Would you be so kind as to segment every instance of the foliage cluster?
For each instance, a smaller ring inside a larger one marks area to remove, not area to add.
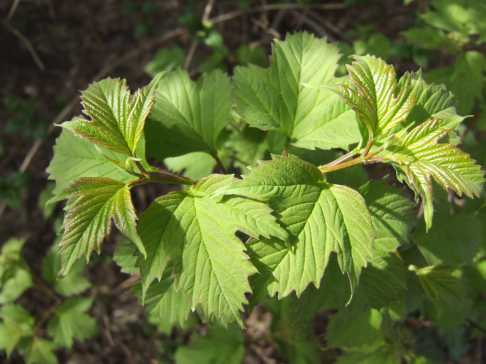
[[[417,26],[402,33],[407,43],[395,45],[370,27],[348,34],[358,38],[351,44],[333,44],[302,32],[275,41],[269,63],[262,48],[244,45],[235,52],[236,67],[232,77],[225,75],[228,50],[219,31],[189,14],[179,20],[194,31],[194,36],[214,51],[201,65],[202,77],[196,82],[182,69],[186,54],[178,47],[161,49],[144,70],[154,78],[150,84],[131,95],[125,80],[109,78],[92,84],[82,94],[83,115],[63,123],[48,172],[56,183],[50,203],[67,200],[58,262],[54,245],[43,262],[43,277],[49,286],[33,277],[21,254],[23,240],[12,239],[4,245],[0,259],[0,338],[0,347],[9,355],[16,349],[30,363],[56,363],[52,350],[59,347],[72,348],[74,338],[81,341],[98,333],[93,319],[87,314],[93,299],[77,296],[91,286],[80,274],[85,264],[77,259],[100,251],[103,240],[111,235],[112,221],[126,237],[116,248],[114,259],[124,272],[141,278],[132,289],[163,333],[176,326],[186,331],[198,319],[212,327],[207,337],[194,334],[192,346],[179,348],[174,357],[177,363],[240,363],[249,344],[238,327],[245,329],[244,318],[260,303],[272,314],[271,338],[291,363],[318,363],[319,347],[340,348],[349,354],[335,358],[338,363],[442,363],[441,353],[431,350],[425,338],[440,338],[451,360],[459,360],[465,349],[464,325],[474,327],[473,336],[485,336],[486,245],[484,200],[464,198],[484,197],[484,173],[469,153],[484,166],[486,153],[460,115],[475,113],[478,130],[484,130],[486,116],[475,111],[484,109],[485,56],[472,48],[486,40],[486,31],[476,17],[486,11],[484,4],[471,0],[431,1],[431,7],[417,19]],[[398,79],[394,68],[382,59],[407,56],[425,68],[438,50],[457,57],[453,65],[428,72],[407,73]],[[14,302],[27,288],[40,287],[53,296],[54,307],[38,320]],[[130,192],[148,183],[181,184],[182,189],[157,198],[138,218]],[[319,343],[311,334],[316,312],[333,310],[326,337]],[[392,166],[397,175],[371,181],[364,166],[380,164]],[[20,193],[14,182],[5,186],[4,200]],[[51,340],[37,336],[38,329],[46,323]],[[354,59],[352,64],[340,56],[340,51]],[[169,171],[152,165],[163,161]],[[425,321],[435,324],[417,328]],[[240,1],[243,8],[252,2]]]

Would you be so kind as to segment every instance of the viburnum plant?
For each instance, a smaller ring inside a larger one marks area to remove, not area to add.
[[[347,77],[334,77],[340,55],[337,46],[301,31],[275,43],[267,70],[253,65],[236,67],[233,78],[218,70],[205,74],[195,83],[183,69],[157,75],[150,84],[131,95],[124,80],[110,78],[94,83],[82,92],[83,115],[63,124],[48,171],[57,184],[51,202],[67,199],[59,278],[66,276],[78,258],[100,251],[103,240],[110,236],[112,221],[127,238],[118,248],[115,259],[127,273],[140,274],[141,280],[133,289],[144,305],[160,318],[182,325],[193,310],[207,323],[236,323],[243,329],[242,311],[250,312],[259,302],[281,319],[291,317],[293,326],[311,319],[322,307],[338,309],[329,326],[328,347],[352,348],[346,362],[377,362],[378,358],[420,360],[407,345],[406,327],[395,324],[412,312],[427,306],[429,317],[438,317],[446,310],[463,308],[465,286],[458,277],[463,263],[472,263],[479,245],[464,250],[445,241],[443,247],[427,237],[436,209],[440,220],[450,217],[445,191],[473,198],[482,194],[485,176],[479,165],[456,146],[461,142],[456,132],[465,117],[457,115],[452,94],[441,85],[427,85],[419,73],[408,73],[398,80],[393,67],[372,56],[355,56]],[[178,184],[186,187],[158,198],[137,218],[130,191],[148,183]],[[393,165],[397,178],[415,194],[415,202],[401,189],[387,185],[387,180],[371,181],[361,166],[378,163]],[[310,327],[303,324],[305,335],[279,342],[279,346],[291,345],[286,355],[318,355],[306,340]],[[236,349],[229,351],[235,363],[241,361],[243,341],[239,333],[230,334]],[[149,157],[164,163],[176,173],[155,167],[146,162]],[[426,223],[419,222],[410,244],[417,210]],[[226,171],[244,171],[248,165],[250,172],[238,178]],[[217,328],[212,335],[224,341],[225,335]],[[203,338],[194,345],[204,347]],[[211,174],[215,167],[221,174]]]

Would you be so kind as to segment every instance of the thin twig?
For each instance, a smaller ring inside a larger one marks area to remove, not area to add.
[[[13,16],[20,2],[20,0],[15,0],[12,6],[6,19],[6,23],[7,21],[8,23]]]
[[[110,48],[102,39],[96,31],[91,25],[90,23],[78,5],[76,1],[77,0],[71,0],[72,3],[76,10],[76,11],[81,18],[86,27],[88,28],[93,36],[105,49],[109,54],[115,55],[115,54]]]
[[[27,38],[22,35],[19,31],[11,26],[8,22],[4,21],[4,24],[6,28],[18,38],[27,49],[30,54],[41,71],[45,71],[45,67],[35,50]]]
[[[355,153],[356,152],[352,151],[348,153],[335,160],[334,161],[327,164],[323,167],[331,167],[345,161],[353,156]]]
[[[486,334],[486,329],[485,329],[482,327],[476,324],[476,323],[469,319],[467,319],[467,322],[472,326],[479,330],[484,334]]]
[[[217,151],[214,151],[213,154],[212,154],[216,161],[220,169],[223,173],[224,174],[228,174],[223,164],[218,155]]]
[[[183,69],[187,71],[190,65],[197,48],[198,45],[198,41],[194,39],[187,54],[184,64]]]
[[[349,37],[339,28],[329,21],[323,17],[322,17],[314,12],[309,12],[309,16],[313,18],[317,21],[324,25],[324,26],[342,39],[350,40],[350,37]]]
[[[346,8],[346,4],[326,4],[322,5],[314,4],[271,4],[267,5],[259,6],[249,10],[242,9],[229,13],[209,19],[212,24],[217,23],[233,19],[240,16],[247,14],[276,10],[296,10],[303,9],[307,7],[312,9],[327,10],[331,10],[342,9]]]
[[[203,24],[204,22],[208,21],[209,17],[215,2],[215,0],[209,0],[206,6],[203,15],[202,20]]]

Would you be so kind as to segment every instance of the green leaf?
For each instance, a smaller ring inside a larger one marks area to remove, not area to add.
[[[271,209],[264,203],[239,197],[225,197],[219,200],[210,198],[211,194],[217,189],[234,181],[232,176],[213,175],[200,181],[188,191],[174,192],[156,199],[140,218],[139,232],[148,255],[146,261],[140,257],[138,264],[141,269],[143,288],[145,293],[155,278],[161,279],[165,268],[169,260],[174,260],[175,285],[177,290],[182,289],[190,301],[192,310],[196,309],[198,302],[202,305],[207,317],[214,313],[217,319],[224,316],[231,321],[235,320],[242,326],[242,322],[238,311],[242,309],[242,304],[247,302],[244,293],[250,291],[248,276],[256,272],[243,251],[247,249],[235,235],[236,229],[254,237],[273,235],[283,239],[287,238],[286,232],[277,224],[275,219],[271,214]]]
[[[193,343],[189,346],[182,346],[178,348],[175,354],[176,364],[240,364],[244,356],[245,348],[243,344],[244,340],[244,336],[241,330],[231,325],[226,329],[220,326],[214,326],[207,336],[193,335]]]
[[[107,149],[130,156],[134,156],[145,125],[145,121],[155,102],[155,92],[164,73],[159,73],[149,85],[137,91],[132,99],[125,80],[108,78],[90,85],[88,89],[82,92],[82,98],[83,111],[90,119],[79,118],[73,121],[62,123],[62,127],[72,130],[74,134]]]
[[[268,147],[267,148],[267,143],[261,131],[257,129],[249,127],[245,127],[243,130],[239,130],[231,134],[231,135],[227,144],[236,151],[236,159],[234,165],[244,170],[250,165],[256,165],[258,160],[263,160]]]
[[[326,43],[326,39],[318,39],[304,32],[300,32],[293,35],[288,35],[285,41],[275,40],[270,68],[262,69],[254,65],[235,68],[234,85],[234,95],[237,105],[235,112],[253,127],[265,130],[279,130],[286,134],[290,143],[295,146],[308,149],[319,148],[323,149],[338,148],[348,149],[350,144],[359,142],[359,136],[352,111],[332,93],[304,87],[301,83],[312,82],[330,84],[343,83],[345,79],[336,79],[334,75],[339,58],[338,47]]]
[[[141,283],[137,283],[133,288],[132,293],[139,297],[139,302],[144,305],[146,310],[156,317],[167,322],[171,325],[178,324],[183,328],[191,312],[191,306],[183,291],[176,291],[172,275],[173,269],[173,264],[169,263],[165,269],[160,280],[151,283],[145,294],[145,298],[143,298],[144,290]]]
[[[442,82],[434,82],[438,85],[429,85],[423,80],[421,71],[414,73],[407,73],[400,79],[397,92],[408,86],[413,87],[413,92],[416,97],[416,102],[405,121],[400,124],[395,131],[422,124],[432,118],[447,119],[457,119],[461,121],[465,118],[461,117],[456,114],[455,106],[458,104],[454,99],[452,93],[446,89]]]
[[[348,355],[339,357],[335,364],[400,364],[401,361],[393,349],[393,348],[383,345],[383,339],[381,338],[376,340],[372,345],[363,345],[363,347],[359,349],[355,348],[348,350]],[[420,362],[420,364],[430,364],[426,362]]]
[[[156,52],[151,61],[144,67],[144,71],[149,75],[153,77],[162,72],[168,73],[174,70],[178,67],[183,67],[185,60],[185,54],[183,50],[179,47],[172,47],[170,48],[163,48]]]
[[[352,295],[349,277],[345,273],[341,272],[338,262],[336,253],[332,253],[318,288],[314,285],[308,285],[308,286],[299,298],[297,305],[297,310],[300,314],[300,319],[307,320],[311,320],[317,311],[318,311],[325,305],[328,300],[332,300],[336,308],[343,309],[350,300]]]
[[[56,187],[52,194],[57,195],[75,179],[83,177],[104,177],[109,178],[127,183],[137,179],[137,177],[123,172],[99,153],[97,151],[94,144],[77,137],[69,129],[63,129],[62,133],[57,139],[54,148],[54,156],[45,172],[50,174],[49,179],[56,180]],[[145,158],[145,142],[142,135],[136,152],[138,157],[142,159],[142,165],[148,167],[144,160]],[[127,156],[104,149],[103,151],[106,155],[124,165]]]
[[[28,345],[25,351],[25,355],[24,357],[27,364],[57,364],[58,360],[52,351],[56,349],[58,346],[51,341],[38,339],[37,337],[33,337],[32,341]]]
[[[381,135],[387,136],[391,130],[407,118],[415,102],[415,97],[411,87],[404,87],[397,93],[397,82],[394,68],[381,59],[369,56],[354,57],[356,61],[347,67],[350,75],[350,81],[354,88],[344,85],[331,86],[327,85],[309,84],[309,86],[332,90],[348,105],[358,114],[358,122],[362,136],[362,144],[366,144],[369,138],[376,138]]]
[[[237,48],[235,52],[235,57],[237,61],[240,65],[253,64],[264,68],[269,66],[268,59],[262,46],[251,46],[248,44],[244,44]]]
[[[469,51],[461,54],[457,59],[453,67],[449,67],[439,68],[425,74],[424,77],[429,83],[444,83],[448,90],[452,92],[459,103],[458,112],[464,115],[469,114],[473,112],[476,101],[482,99],[482,92],[484,88],[484,78],[486,74],[486,59],[483,54],[475,51]]]
[[[203,75],[199,82],[193,82],[187,72],[179,69],[167,75],[159,87],[156,94],[156,103],[147,121],[146,129],[147,147],[147,155],[160,160],[171,157],[199,151],[211,154],[217,150],[217,141],[220,133],[229,121],[229,116],[232,103],[229,78],[219,70]]]
[[[414,209],[415,205],[404,193],[404,188],[395,188],[386,186],[388,175],[381,180],[375,183],[369,182],[358,190],[365,199],[372,221],[375,232],[374,240],[375,248],[384,251],[394,252],[398,246],[408,243],[411,236],[411,231],[416,225]]]
[[[296,297],[292,295],[280,300],[275,298],[265,300],[263,304],[266,310],[272,315],[272,319],[270,329],[274,336],[274,341],[279,348],[283,357],[290,359],[290,363],[297,363],[308,364],[319,362],[318,344],[316,340],[309,339],[313,326],[313,321],[301,321],[296,324],[296,320],[295,306],[297,301]]]
[[[413,235],[413,240],[418,246],[429,265],[434,265],[447,262],[456,264],[465,263],[471,264],[474,257],[478,252],[482,237],[482,225],[475,214],[467,214],[451,215],[450,204],[443,204],[435,214],[435,225],[426,234],[426,227],[424,222],[420,222],[416,230]]]
[[[87,265],[86,261],[79,260],[74,263],[70,271],[70,274],[60,280],[57,280],[57,274],[61,268],[61,262],[58,256],[58,245],[54,244],[48,251],[42,262],[42,273],[46,281],[52,284],[55,290],[64,297],[67,297],[79,294],[92,287],[92,283],[87,279],[81,275]]]
[[[39,195],[38,202],[38,207],[42,209],[44,217],[46,221],[53,213],[56,207],[56,204],[47,204],[48,200],[52,197],[53,190],[55,189],[55,184],[51,182],[52,183],[48,183],[45,189],[41,191]]]
[[[404,36],[407,41],[418,47],[435,50],[443,47],[446,41],[446,36],[443,31],[438,29],[428,28],[411,28],[407,30],[399,33]]]
[[[3,304],[15,301],[28,289],[34,285],[32,279],[31,273],[27,270],[23,268],[17,267],[11,271],[12,276],[0,285],[1,289],[0,296],[0,304]]]
[[[429,298],[434,303],[438,303],[438,301],[444,301],[449,307],[458,311],[462,308],[465,292],[465,288],[460,279],[451,274],[457,269],[451,264],[444,263],[442,264],[422,268],[417,270],[417,274],[420,280],[422,287]]]
[[[383,325],[384,313],[374,309],[370,309],[367,313],[362,314],[347,322],[342,318],[338,316],[333,317],[329,323],[328,328],[328,333],[326,337],[329,347],[360,347],[366,344],[371,345],[376,338],[382,335],[381,325]]]
[[[136,267],[137,255],[136,257],[135,253],[137,249],[135,245],[130,240],[126,238],[121,238],[119,244],[115,247],[115,251],[113,256],[113,260],[115,261],[117,265],[121,267],[121,272],[132,275],[140,274],[140,269]]]
[[[393,152],[386,157],[396,168],[398,178],[401,182],[405,181],[416,193],[420,194],[424,201],[424,214],[427,230],[432,226],[433,204],[433,191],[431,177],[445,190],[450,189],[462,197],[463,193],[470,198],[480,195],[484,185],[484,173],[478,165],[468,155],[452,145],[444,143],[438,145],[438,140],[445,136],[459,124],[462,118],[453,118],[451,119],[432,119],[416,127],[404,138],[398,144]]]
[[[109,239],[111,231],[111,221],[112,217],[119,230],[131,239],[142,253],[146,255],[144,247],[136,230],[136,222],[137,217],[132,202],[129,187],[122,182],[107,178],[79,178],[72,183],[57,196],[56,200],[69,198],[70,200],[66,208],[67,212],[63,225],[65,231],[60,246],[62,247],[59,253],[61,255],[62,267],[58,275],[60,277],[65,277],[76,260],[85,254],[88,261],[91,253],[94,249],[100,254],[103,238]]]
[[[481,1],[469,0],[435,0],[430,3],[432,9],[421,15],[420,18],[432,26],[451,32],[459,32],[466,35],[480,34],[479,42],[486,40],[486,26],[482,20],[486,14],[486,6]]]
[[[63,302],[58,308],[56,314],[50,322],[48,326],[49,333],[56,343],[63,347],[67,348],[71,350],[73,345],[73,339],[76,339],[82,342],[98,334],[98,330],[95,319],[87,314],[86,313],[92,305],[94,297],[88,298],[77,298]]]
[[[9,304],[1,307],[0,310],[0,315],[4,321],[0,325],[0,350],[5,350],[8,358],[9,357],[22,338],[27,336],[31,336],[34,328],[34,318],[20,305]]]
[[[240,195],[268,202],[290,234],[290,239],[283,241],[265,238],[252,240],[247,246],[252,262],[257,268],[260,274],[251,278],[253,293],[250,308],[268,295],[272,297],[278,292],[279,298],[285,297],[295,290],[298,297],[311,282],[318,287],[332,251],[338,253],[338,261],[342,271],[348,273],[353,287],[356,287],[362,267],[366,266],[367,259],[371,256],[373,241],[373,229],[370,216],[363,198],[358,192],[347,187],[326,183],[323,175],[316,167],[294,156],[284,157],[272,155],[273,161],[260,162],[259,167],[251,168],[251,174],[245,175],[243,179],[218,190],[216,195]]]
[[[198,179],[209,176],[213,171],[217,163],[215,159],[210,155],[206,153],[202,152],[193,152],[181,156],[168,158],[164,159],[164,163],[167,167],[170,170],[177,173],[181,173],[185,176],[193,178]]]

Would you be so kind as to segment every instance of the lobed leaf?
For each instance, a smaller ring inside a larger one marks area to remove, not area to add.
[[[207,318],[214,313],[216,320],[224,316],[231,321],[236,321],[243,326],[239,313],[243,303],[247,302],[244,293],[250,291],[247,277],[256,272],[245,253],[246,248],[235,235],[236,229],[256,238],[260,235],[269,237],[273,235],[283,239],[287,238],[287,233],[278,225],[267,204],[239,197],[225,197],[219,200],[209,198],[216,189],[235,181],[232,176],[213,175],[200,181],[188,191],[182,191],[170,193],[155,200],[140,218],[139,232],[147,253],[147,260],[139,259],[144,295],[155,278],[161,280],[167,264],[170,260],[174,261],[175,286],[177,290],[183,290],[189,300],[192,311],[201,303]]]
[[[74,263],[68,275],[61,280],[57,280],[57,275],[61,268],[61,262],[58,256],[58,244],[55,243],[48,251],[42,262],[42,273],[45,280],[53,285],[54,289],[60,294],[65,297],[68,297],[82,293],[92,287],[92,283],[87,279],[81,275],[87,265],[85,261],[79,260]]]
[[[217,140],[220,133],[229,121],[229,116],[232,104],[230,80],[220,69],[203,75],[199,82],[193,82],[187,72],[180,69],[167,75],[157,90],[155,106],[147,121],[146,131],[147,143],[147,155],[160,160],[193,152],[204,152],[211,154],[217,150]]]
[[[422,287],[430,300],[434,303],[441,301],[445,302],[449,307],[459,311],[462,307],[465,292],[465,288],[460,279],[451,274],[457,269],[453,265],[446,263],[437,265],[431,266],[419,269],[416,271],[421,283]]]
[[[434,217],[436,224],[426,234],[426,227],[424,222],[420,222],[416,230],[413,235],[413,240],[417,245],[429,265],[435,265],[448,262],[449,263],[459,264],[464,263],[471,264],[474,258],[478,252],[482,237],[482,223],[475,214],[464,214],[452,215],[450,210],[451,206],[445,202],[436,212]]]
[[[313,82],[309,86],[332,90],[348,105],[358,114],[358,122],[363,139],[362,143],[366,143],[369,137],[376,138],[381,135],[386,136],[390,131],[407,118],[415,102],[415,97],[411,87],[405,87],[396,93],[397,85],[396,74],[393,66],[387,64],[382,59],[367,55],[368,56],[355,56],[355,62],[347,68],[350,75],[350,82],[355,88],[345,85],[332,86],[326,85],[320,85]]]
[[[14,304],[9,304],[1,307],[0,310],[0,315],[4,321],[0,323],[0,350],[5,350],[8,358],[10,357],[13,351],[17,346],[22,338],[25,337],[32,336],[34,325],[34,317],[29,314],[22,306]]]
[[[373,229],[370,216],[363,198],[358,192],[347,187],[325,183],[324,177],[316,167],[294,156],[284,157],[272,155],[273,161],[259,163],[259,168],[250,168],[251,173],[240,180],[219,189],[214,195],[239,195],[268,202],[290,234],[290,238],[284,241],[273,238],[253,239],[247,246],[252,262],[257,268],[260,274],[251,278],[253,292],[250,308],[268,296],[273,296],[278,292],[279,298],[285,297],[295,290],[299,297],[311,281],[318,288],[325,269],[329,262],[331,252],[337,252],[340,269],[348,274],[354,291],[357,284],[362,267],[366,266],[373,247]]]
[[[86,313],[92,305],[94,297],[88,298],[77,298],[63,302],[58,308],[56,314],[50,322],[48,326],[49,333],[56,343],[71,350],[73,345],[73,339],[76,339],[82,342],[98,334],[98,328],[95,319],[87,314]]]
[[[345,82],[345,79],[336,79],[334,75],[340,55],[336,45],[327,44],[326,39],[318,39],[305,32],[299,32],[293,35],[287,35],[285,41],[276,40],[272,48],[272,55],[269,69],[263,69],[253,65],[245,67],[236,67],[233,79],[234,87],[233,94],[237,104],[235,112],[253,127],[265,130],[279,130],[286,134],[290,143],[296,147],[311,149],[319,148],[324,149],[339,148],[348,149],[350,144],[359,142],[359,136],[352,111],[332,93],[304,87],[302,83],[311,82],[334,84]]]
[[[58,362],[57,358],[53,352],[58,346],[52,342],[53,341],[38,339],[35,335],[31,341],[26,348],[24,357],[27,364],[57,364]]]
[[[91,253],[94,249],[100,254],[103,238],[109,238],[111,231],[111,221],[112,217],[119,230],[131,239],[142,253],[146,255],[144,247],[137,233],[135,222],[137,218],[131,199],[129,186],[122,182],[107,178],[79,178],[72,183],[57,196],[55,200],[70,199],[66,208],[67,212],[63,223],[64,235],[60,243],[61,248],[60,252],[62,265],[58,277],[65,277],[77,259],[84,255],[89,259]]]
[[[427,230],[432,226],[433,204],[432,183],[431,178],[446,190],[451,189],[460,196],[464,194],[469,197],[479,196],[483,190],[484,178],[484,173],[478,165],[468,155],[452,145],[444,143],[439,144],[438,140],[445,136],[459,124],[461,117],[451,119],[432,119],[413,129],[406,137],[402,139],[391,154],[385,157],[398,169],[397,175],[400,181],[406,181],[409,186],[424,199],[424,214]]]
[[[180,346],[175,353],[175,359],[178,364],[239,364],[242,360],[245,353],[244,336],[241,330],[234,326],[230,326],[226,329],[220,326],[214,326],[207,336],[194,335],[192,345],[188,346]]]
[[[113,259],[118,266],[121,267],[121,272],[126,273],[131,275],[140,274],[140,270],[136,265],[137,258],[135,254],[136,250],[136,246],[127,238],[121,238],[120,243],[116,247],[113,255]]]
[[[74,134],[107,149],[130,156],[134,156],[145,125],[145,121],[155,102],[155,91],[164,73],[159,73],[148,86],[138,90],[132,99],[125,80],[108,78],[90,85],[87,90],[83,91],[81,96],[84,112],[91,120],[80,118],[62,124],[59,126],[72,130]]]
[[[144,296],[144,290],[141,283],[137,283],[133,288],[132,293],[139,297],[139,302],[143,304],[147,311],[156,317],[167,322],[171,325],[179,324],[180,327],[184,327],[188,319],[191,312],[191,306],[183,291],[176,291],[174,280],[172,276],[173,268],[173,264],[169,263],[164,270],[162,277],[159,281],[152,282],[146,291]]]
[[[46,170],[49,175],[49,179],[56,180],[56,187],[53,192],[54,196],[58,194],[74,180],[83,177],[100,177],[109,178],[127,183],[137,179],[138,177],[125,173],[98,152],[94,144],[75,136],[72,131],[64,128],[61,134],[56,140],[54,148],[54,156]],[[146,169],[148,166],[145,161],[145,141],[143,135],[138,144],[136,152],[137,156],[142,159],[142,164]],[[126,156],[106,149],[102,152],[112,159],[122,164],[126,162]]]

